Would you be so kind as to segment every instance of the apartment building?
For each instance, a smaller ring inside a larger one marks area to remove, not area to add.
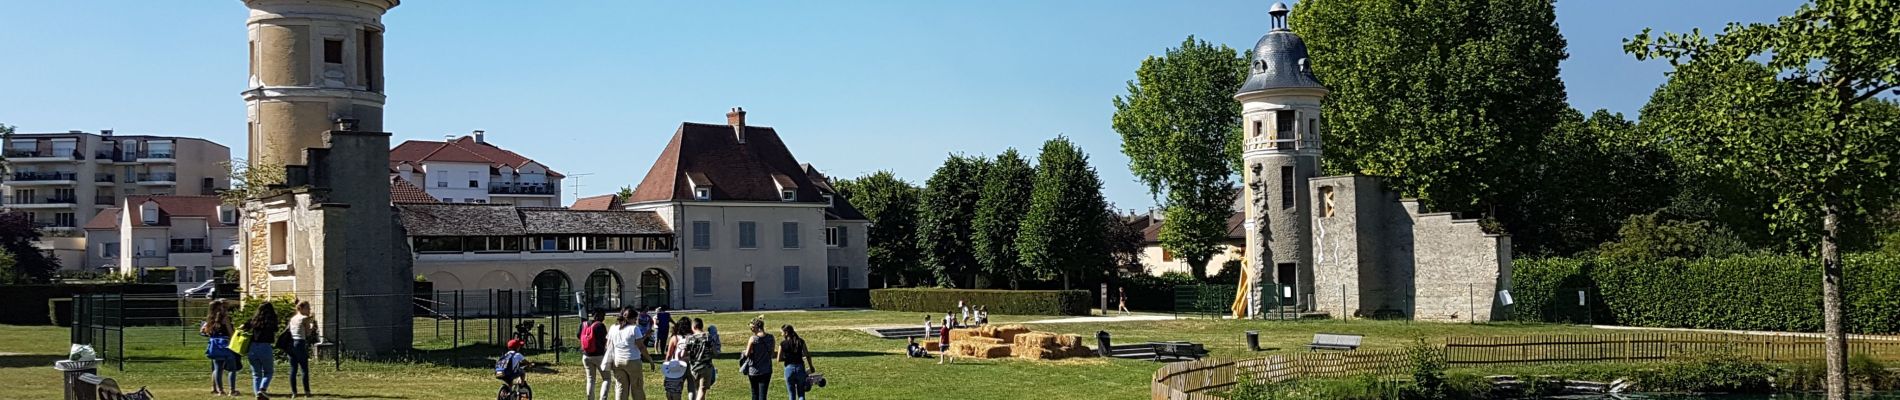
[[[136,195],[125,197],[120,206],[104,209],[84,226],[88,248],[85,255],[85,265],[113,267],[118,273],[142,275],[148,269],[158,267],[173,267],[180,282],[207,280],[217,272],[233,267],[238,227],[238,215],[236,207],[224,205],[217,196]]]
[[[86,236],[80,227],[105,209],[119,206],[127,196],[158,195],[214,195],[216,190],[230,186],[223,164],[230,160],[228,147],[204,139],[181,137],[141,135],[114,135],[110,129],[95,133],[72,131],[61,133],[18,133],[5,140],[4,153],[8,170],[0,202],[7,210],[27,213],[42,226],[45,238],[39,246],[60,259],[64,269],[100,267],[88,262]]]
[[[510,204],[527,207],[560,207],[563,203],[560,191],[563,175],[534,160],[487,142],[485,131],[476,130],[470,135],[446,138],[442,141],[409,140],[394,147],[390,153],[391,173],[423,189],[432,196],[446,203]]]

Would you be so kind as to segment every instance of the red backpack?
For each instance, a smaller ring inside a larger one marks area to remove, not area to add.
[[[603,330],[601,322],[593,321],[583,326],[580,334],[581,348],[583,353],[587,355],[595,355],[604,354],[605,350],[605,337],[601,336]]]

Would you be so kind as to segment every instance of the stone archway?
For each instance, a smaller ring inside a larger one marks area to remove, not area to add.
[[[671,308],[670,299],[670,279],[666,272],[657,268],[652,268],[641,273],[639,285],[640,307],[646,309],[663,306]]]
[[[572,311],[573,307],[568,304],[568,295],[573,292],[571,281],[565,272],[550,269],[538,273],[532,282],[532,290],[534,291],[535,311],[541,314],[563,313]]]
[[[478,282],[477,287],[472,289],[487,290],[517,290],[522,287],[518,280],[511,273],[504,271],[496,270],[485,274]]]
[[[461,281],[454,275],[445,271],[438,271],[426,275],[426,279],[433,284],[434,290],[440,291],[459,290],[463,288]]]
[[[585,300],[588,307],[612,309],[622,307],[621,298],[623,290],[623,281],[617,272],[603,268],[592,271],[585,282]]]

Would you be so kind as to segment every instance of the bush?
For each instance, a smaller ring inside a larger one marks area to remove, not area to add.
[[[1513,270],[1515,317],[1522,320],[1553,322],[1583,322],[1634,326],[1812,332],[1822,330],[1820,270],[1817,259],[1774,254],[1770,256],[1740,256],[1689,260],[1633,261],[1604,258],[1551,258],[1518,260]],[[1850,254],[1845,259],[1847,272],[1846,289],[1847,327],[1851,333],[1880,334],[1900,332],[1900,256],[1870,253]],[[1591,293],[1589,308],[1576,306],[1576,290]]]
[[[973,306],[982,305],[995,314],[1036,315],[1088,315],[1090,308],[1089,292],[1084,290],[991,290],[924,288],[871,289],[871,306],[878,310],[938,313],[955,311],[959,300]]]
[[[232,319],[234,326],[241,325],[252,317],[259,308],[267,304],[275,309],[280,326],[288,320],[290,316],[294,314],[296,301],[295,297],[286,295],[278,296],[254,296],[245,298],[242,302],[239,309],[232,314]],[[263,340],[271,340],[267,338]]]
[[[1729,355],[1718,354],[1697,360],[1665,364],[1661,369],[1639,372],[1634,379],[1643,390],[1655,392],[1738,393],[1773,393],[1773,379],[1775,370],[1766,364]]]
[[[1876,359],[1864,354],[1856,354],[1850,357],[1847,371],[1849,385],[1859,391],[1887,391],[1900,390],[1900,373],[1889,371],[1885,365]],[[1791,365],[1777,374],[1777,382],[1792,391],[1825,391],[1826,368],[1823,362],[1816,360],[1810,362]]]
[[[1190,276],[1184,273],[1174,273],[1170,272],[1159,276],[1141,275],[1126,277],[1121,280],[1119,288],[1125,289],[1127,293],[1128,305],[1131,310],[1168,312],[1175,311],[1175,299],[1174,290],[1175,286],[1194,285],[1199,284]],[[1115,300],[1116,293],[1110,293],[1111,302]]]

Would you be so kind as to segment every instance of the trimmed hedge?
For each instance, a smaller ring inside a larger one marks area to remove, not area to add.
[[[57,322],[50,319],[54,306],[50,300],[57,298],[69,299],[76,294],[97,293],[118,293],[139,295],[174,294],[178,291],[175,285],[167,284],[68,284],[12,285],[0,286],[0,304],[6,305],[8,311],[0,313],[0,324],[17,325],[47,325]],[[158,317],[170,314],[175,317],[173,312],[158,312]],[[141,314],[126,316],[131,319],[146,316]],[[70,313],[65,317],[70,320]]]
[[[1797,256],[1773,255],[1637,262],[1601,258],[1552,258],[1517,260],[1513,273],[1516,319],[1531,321],[1615,324],[1627,326],[1817,332],[1822,329],[1821,276],[1818,259]],[[1851,333],[1878,334],[1900,333],[1900,257],[1870,253],[1845,256],[1846,326]],[[1589,292],[1589,307],[1578,306],[1576,291]]]
[[[949,289],[934,288],[871,289],[871,308],[879,310],[935,313],[956,312],[959,299],[972,306],[985,306],[992,314],[1035,315],[1088,315],[1091,309],[1090,293],[1085,290],[1010,290]]]

